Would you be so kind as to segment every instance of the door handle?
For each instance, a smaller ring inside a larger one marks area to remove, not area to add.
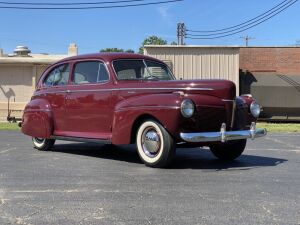
[[[70,90],[66,90],[66,93],[69,94],[72,92]]]

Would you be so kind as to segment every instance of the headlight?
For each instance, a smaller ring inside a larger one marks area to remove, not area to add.
[[[193,101],[189,99],[185,99],[181,104],[181,111],[182,115],[186,118],[190,118],[194,113],[195,107],[193,102],[191,102]]]
[[[250,110],[252,115],[257,118],[258,117],[259,117],[261,111],[260,106],[257,102],[253,101],[250,106]]]

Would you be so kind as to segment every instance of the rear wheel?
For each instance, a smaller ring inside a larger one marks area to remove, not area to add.
[[[210,149],[214,155],[215,156],[219,159],[227,161],[231,161],[239,157],[243,152],[246,146],[247,139],[243,139],[241,140],[237,140],[229,141],[225,143],[215,144],[210,146]]]
[[[175,154],[175,147],[173,139],[171,136],[161,124],[154,120],[145,120],[140,126],[137,132],[137,141],[136,139],[138,153],[141,159],[147,166],[152,167],[159,167],[157,168],[166,167],[171,162]]]
[[[55,142],[55,139],[46,139],[33,137],[32,139],[34,147],[35,148],[41,151],[46,151],[50,150],[53,146]]]

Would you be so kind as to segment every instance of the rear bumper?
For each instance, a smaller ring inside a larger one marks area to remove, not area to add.
[[[256,124],[252,122],[250,129],[250,130],[228,131],[226,131],[226,125],[222,123],[221,130],[218,132],[212,132],[190,133],[180,133],[180,136],[183,141],[188,142],[198,143],[205,142],[225,142],[231,140],[237,140],[250,138],[253,139],[265,136],[267,134],[267,130],[263,128],[256,128]]]

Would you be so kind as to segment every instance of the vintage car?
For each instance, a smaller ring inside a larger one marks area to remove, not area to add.
[[[54,144],[55,140],[61,140],[102,143],[114,145],[136,144],[138,153],[141,159],[149,167],[166,167],[174,157],[176,146],[193,147],[208,146],[216,157],[223,160],[232,160],[241,155],[245,148],[247,137],[252,139],[266,135],[266,129],[256,129],[256,120],[260,113],[261,107],[250,95],[236,97],[236,88],[233,82],[226,80],[176,80],[167,65],[157,59],[142,55],[119,53],[105,53],[76,56],[64,59],[48,67],[42,75],[37,84],[36,89],[30,101],[25,108],[21,124],[23,133],[32,137],[34,147],[39,150],[50,150]]]

